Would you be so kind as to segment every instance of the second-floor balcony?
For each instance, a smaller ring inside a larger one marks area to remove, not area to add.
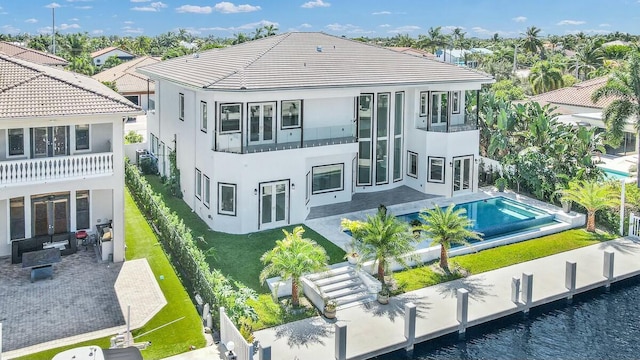
[[[215,150],[220,152],[245,153],[252,153],[325,146],[340,144],[353,143],[357,142],[356,133],[356,126],[354,122],[349,124],[323,127],[290,129],[279,131],[273,136],[263,134],[259,137],[245,136],[241,133],[227,134],[218,134]]]
[[[114,170],[113,156],[113,152],[104,152],[79,155],[48,157],[29,159],[5,161],[0,161],[0,186],[17,186],[41,183],[51,181],[81,179],[88,177],[112,175]]]

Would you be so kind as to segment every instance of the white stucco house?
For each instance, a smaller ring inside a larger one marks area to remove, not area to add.
[[[118,65],[100,72],[91,77],[101,82],[113,82],[118,92],[134,104],[140,106],[144,111],[153,110],[155,106],[154,101],[154,82],[144,75],[135,71],[139,67],[161,62],[160,58],[148,56],[143,56]]]
[[[114,56],[121,60],[126,62],[135,58],[135,54],[125,51],[116,47],[108,47],[103,49],[91,53],[90,56],[92,59],[94,66],[102,66],[108,58]]]
[[[452,196],[476,191],[479,138],[477,127],[477,93],[481,85],[494,81],[489,75],[452,65],[322,33],[286,33],[238,45],[174,59],[137,69],[156,82],[156,113],[149,115],[147,127],[150,149],[159,159],[160,173],[169,175],[169,151],[176,149],[184,200],[212,229],[233,233],[244,233],[304,222],[312,207],[350,201],[355,193],[380,191],[406,186],[428,194]]]
[[[104,260],[124,261],[124,174],[123,151],[123,118],[141,113],[140,109],[102,84],[88,77],[59,69],[32,63],[0,54],[0,256],[7,256],[18,247],[34,239],[53,238],[61,234],[73,234],[80,229],[96,234],[98,225],[109,224],[112,242],[102,254]]]

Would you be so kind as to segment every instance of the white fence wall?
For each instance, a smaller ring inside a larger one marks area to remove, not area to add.
[[[233,351],[237,358],[237,360],[253,360],[254,349],[253,344],[249,344],[244,338],[226,314],[224,307],[220,307],[220,341],[224,344],[226,349],[227,344],[232,341],[234,344],[234,349]]]
[[[124,154],[129,158],[132,163],[135,163],[136,155],[136,150],[141,149],[148,149],[148,147],[147,142],[143,142],[141,143],[125,144],[124,147]]]
[[[629,223],[629,236],[634,237],[640,239],[640,217],[636,216],[632,213],[630,214]]]

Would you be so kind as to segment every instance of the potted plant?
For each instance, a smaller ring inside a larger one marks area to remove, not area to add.
[[[419,237],[421,233],[421,231],[420,227],[422,224],[422,222],[418,219],[414,219],[410,221],[410,225],[411,225],[414,236]]]
[[[505,189],[507,185],[507,179],[503,177],[499,177],[501,178],[496,179],[495,184],[499,192],[503,192]]]
[[[348,261],[348,263],[353,265],[357,264],[359,259],[359,254],[354,250],[350,250],[352,251],[347,252],[344,258]]]
[[[572,201],[563,198],[561,201],[563,212],[568,213],[572,212],[571,211],[572,205]]]
[[[378,292],[377,297],[377,301],[381,304],[389,304],[390,290],[387,284],[383,282],[381,290]]]
[[[326,318],[331,319],[335,319],[336,315],[337,303],[335,300],[331,299],[326,299],[325,302],[323,313]]]

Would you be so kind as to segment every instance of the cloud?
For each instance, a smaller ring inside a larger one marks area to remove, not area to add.
[[[68,2],[90,2],[94,0],[92,0],[65,0]]]
[[[518,33],[517,32],[509,31],[493,30],[487,29],[480,27],[473,27],[472,26],[471,31],[481,36],[492,36],[497,33],[499,35],[504,37],[505,36],[511,36],[518,35]]]
[[[51,3],[47,5],[44,6],[47,8],[57,8],[61,7],[61,5],[55,2],[54,2],[52,3]]]
[[[260,10],[262,8],[259,6],[255,6],[247,4],[241,5],[236,5],[230,2],[221,2],[216,4],[212,9],[216,11],[224,14],[237,13],[241,13],[252,12]]]
[[[466,28],[461,26],[455,26],[449,25],[447,26],[443,26],[442,29],[443,30],[447,31],[452,32],[457,28],[461,29],[462,30],[466,30]]]
[[[310,28],[313,26],[307,23],[304,23],[300,25],[299,28]]]
[[[569,30],[565,31],[565,34],[569,34],[574,35],[580,33],[596,35],[597,34],[601,35],[603,34],[607,34],[611,33],[611,31],[602,29],[584,29],[582,30]]]
[[[200,28],[197,30],[204,31],[216,31],[237,32],[241,32],[249,30],[253,30],[260,27],[271,25],[275,27],[279,27],[279,24],[277,22],[273,22],[266,20],[262,20],[258,22],[249,23],[235,27],[216,27]]]
[[[153,1],[151,0],[129,0],[134,3],[140,3]]]
[[[100,29],[95,29],[97,30],[93,30],[91,33],[91,34],[96,35],[100,35],[104,33],[104,31]]]
[[[409,33],[420,29],[420,27],[419,26],[409,25],[404,25],[406,26],[402,26],[386,31],[389,33],[397,34],[402,33]]]
[[[169,5],[167,5],[161,2],[153,2],[148,6],[138,7],[134,7],[130,9],[135,11],[152,12],[157,12],[161,10],[159,9],[165,8]]]
[[[373,12],[372,15],[389,15],[393,14],[389,11],[381,11],[377,12]]]
[[[611,25],[607,23],[606,23],[599,24],[599,27],[610,27]]]
[[[325,7],[329,7],[331,4],[322,0],[312,0],[301,5],[302,8],[308,8]]]
[[[123,33],[132,34],[141,34],[145,31],[141,28],[133,28],[129,26],[124,26],[126,27],[122,27]]]
[[[577,20],[563,20],[559,22],[555,25],[561,26],[568,25],[579,25],[587,23],[585,21]]]
[[[382,28],[388,28],[392,26],[389,24],[382,24],[378,26]]]
[[[518,16],[511,19],[511,20],[515,22],[522,23],[520,22],[525,22],[527,21],[527,17],[523,16]]]
[[[3,31],[1,32],[12,34],[16,34],[20,32],[20,29],[17,28],[11,25],[5,25],[1,27],[0,28]]]
[[[94,8],[91,6],[77,6],[74,8],[78,9],[83,10],[88,10]]]
[[[77,18],[72,18],[68,20],[71,21],[76,22],[80,20]]]
[[[213,8],[209,6],[200,6],[188,5],[184,5],[177,8],[176,7],[176,11],[179,13],[187,13],[204,14],[208,14],[212,12]]]
[[[373,33],[376,31],[369,31],[365,30],[358,26],[350,24],[342,24],[334,23],[325,26],[326,29],[335,32],[349,33],[356,34],[366,34]]]
[[[26,19],[25,22],[28,23],[33,24],[38,22],[38,20],[34,18],[29,18],[31,19]]]
[[[57,26],[58,31],[59,30],[77,29],[81,28],[80,27],[80,25],[76,24],[68,24],[64,23]]]

